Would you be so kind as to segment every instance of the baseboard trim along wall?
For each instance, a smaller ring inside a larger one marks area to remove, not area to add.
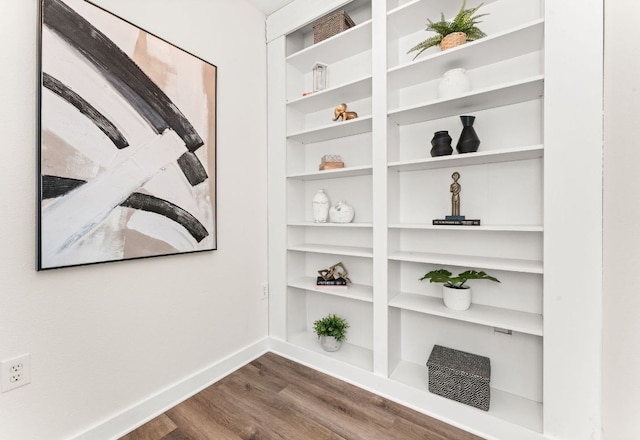
[[[266,338],[240,350],[197,373],[169,387],[155,395],[108,419],[75,437],[74,440],[94,440],[117,439],[166,411],[181,402],[192,396],[269,351],[270,347],[270,339]]]
[[[542,434],[494,417],[488,418],[484,412],[431,394],[426,395],[409,386],[340,361],[324,354],[297,346],[275,338],[267,337],[231,355],[109,419],[76,436],[72,440],[94,440],[117,439],[216,382],[267,352],[271,352],[332,376],[425,414],[490,440],[518,439],[523,440],[544,440]]]

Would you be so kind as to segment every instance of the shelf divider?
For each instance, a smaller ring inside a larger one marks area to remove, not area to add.
[[[311,291],[323,294],[338,296],[345,298],[372,303],[373,301],[373,287],[350,283],[347,289],[342,289],[320,288],[316,286],[316,280],[311,277],[300,277],[288,282],[289,287]]]
[[[389,306],[431,315],[488,326],[502,328],[537,336],[543,336],[543,315],[476,304],[472,304],[467,311],[455,311],[448,308],[444,305],[441,298],[409,293],[399,293],[390,300]]]
[[[358,367],[368,371],[373,371],[373,354],[372,350],[364,348],[345,342],[338,351],[329,353],[323,350],[319,344],[317,336],[310,332],[301,332],[288,337],[288,342],[311,351],[324,354],[332,358]]]
[[[543,266],[542,261],[492,257],[445,254],[417,252],[398,251],[389,255],[389,260],[434,264],[438,264],[465,267],[500,270],[514,272],[539,274],[543,274]]]
[[[475,90],[453,99],[438,99],[426,102],[422,104],[403,108],[392,109],[389,113],[389,117],[399,125],[407,125],[431,120],[436,118],[440,118],[489,109],[528,101],[540,98],[543,94],[543,75],[539,75],[520,80]]]

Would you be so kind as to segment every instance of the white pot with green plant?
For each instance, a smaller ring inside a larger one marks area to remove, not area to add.
[[[443,13],[441,13],[441,19],[437,23],[427,18],[428,24],[425,30],[435,32],[435,34],[411,48],[407,53],[418,51],[414,59],[424,51],[432,47],[440,45],[441,50],[445,50],[465,43],[467,41],[474,41],[487,35],[476,26],[481,23],[480,18],[489,14],[475,14],[482,5],[482,3],[474,8],[466,8],[466,0],[463,0],[462,6],[454,18],[450,21],[446,20]]]
[[[428,279],[432,283],[443,283],[443,300],[446,307],[453,310],[462,311],[467,310],[471,304],[471,287],[465,284],[469,280],[488,280],[496,282],[501,282],[496,278],[489,275],[482,271],[468,270],[459,274],[454,277],[451,272],[445,269],[439,269],[428,272],[420,280]]]
[[[323,349],[330,352],[334,352],[339,350],[346,339],[346,335],[349,325],[346,319],[340,317],[334,314],[330,314],[323,318],[315,321],[314,320],[313,327]]]

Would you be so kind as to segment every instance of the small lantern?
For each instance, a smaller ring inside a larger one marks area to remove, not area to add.
[[[328,65],[318,62],[313,66],[312,72],[313,70],[313,91],[316,92],[324,90],[328,87]]]

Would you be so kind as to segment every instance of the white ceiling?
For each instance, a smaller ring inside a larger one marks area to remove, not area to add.
[[[270,14],[284,6],[293,1],[294,0],[249,0],[249,2],[255,6],[255,7],[266,15],[270,15]]]

